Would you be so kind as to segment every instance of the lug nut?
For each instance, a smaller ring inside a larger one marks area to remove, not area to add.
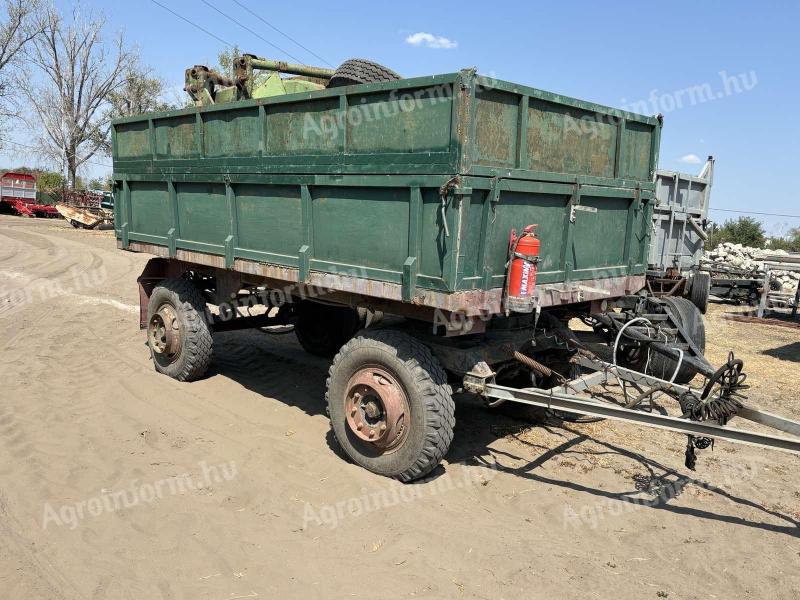
[[[363,428],[363,422],[359,422],[357,425],[357,429],[360,430]]]
[[[373,438],[375,435],[375,430],[370,430],[369,435],[370,438]]]
[[[380,427],[380,431],[383,432],[387,429],[387,426],[384,424],[383,423]]]

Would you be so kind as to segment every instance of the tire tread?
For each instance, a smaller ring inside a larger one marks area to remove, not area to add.
[[[367,83],[373,83],[398,80],[402,78],[397,73],[387,67],[365,59],[354,58],[346,60],[335,71],[329,82],[327,87],[337,87],[356,84]]]
[[[169,375],[178,381],[187,382],[198,379],[204,375],[211,361],[213,349],[213,338],[205,318],[205,301],[199,289],[190,281],[181,277],[174,277],[160,282],[158,287],[164,288],[175,295],[178,304],[177,308],[181,311],[188,325],[188,330],[183,332],[185,344],[182,351],[186,356],[178,372]]]
[[[445,372],[428,348],[420,342],[402,331],[386,329],[364,330],[359,336],[352,339],[344,345],[333,360],[326,383],[326,403],[330,403],[329,391],[334,373],[345,356],[357,348],[369,345],[376,349],[393,352],[396,357],[403,361],[412,373],[425,404],[426,428],[424,445],[416,461],[401,473],[394,475],[397,480],[407,482],[424,477],[436,467],[445,455],[452,441],[455,422],[455,406]]]

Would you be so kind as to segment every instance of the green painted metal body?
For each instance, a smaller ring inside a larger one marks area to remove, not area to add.
[[[224,257],[224,266],[233,268],[237,259],[296,269],[301,283],[313,272],[343,274],[402,285],[404,301],[414,301],[420,289],[451,293],[467,290],[491,290],[503,287],[509,232],[537,222],[541,241],[540,284],[581,281],[645,274],[649,244],[653,187],[661,125],[659,119],[632,114],[514,84],[481,78],[469,69],[458,73],[284,95],[121,119],[112,123],[117,236],[123,249],[133,242],[162,246],[173,256],[181,249]]]

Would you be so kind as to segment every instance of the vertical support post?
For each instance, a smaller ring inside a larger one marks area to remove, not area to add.
[[[299,264],[298,283],[306,283],[309,274],[311,257],[313,254],[313,214],[312,197],[308,185],[304,184],[300,186],[301,197],[302,230],[304,243],[299,250]]]
[[[442,227],[439,234],[442,238],[446,246],[443,270],[443,277],[448,291],[456,291],[458,283],[458,275],[460,242],[461,196],[450,190],[444,200],[446,209],[440,213],[443,220]],[[444,234],[449,231],[449,237]]]
[[[112,147],[112,157],[119,157],[118,138],[116,130],[116,127],[112,125],[111,127]]]
[[[148,118],[148,130],[149,142],[151,153],[151,158],[155,161],[157,156],[156,153],[156,142],[155,135],[154,122],[152,118]]]
[[[770,284],[771,264],[765,264],[765,273],[760,302],[757,314],[758,318],[763,318],[767,307],[768,298],[770,290]]]
[[[129,183],[127,179],[123,179],[123,208],[124,220],[121,227],[122,248],[129,249],[129,242],[130,224],[132,219],[131,198]]]
[[[679,267],[681,254],[681,245],[685,236],[686,220],[684,220],[681,237],[674,235],[675,223],[675,215],[679,208],[684,209],[684,217],[686,217],[686,205],[688,198],[689,189],[687,187],[687,196],[682,203],[680,200],[680,177],[679,173],[674,173],[674,189],[672,201],[670,208],[670,226],[669,239],[674,241],[674,251],[669,254],[672,258],[672,264]]]
[[[490,254],[492,246],[494,242],[494,233],[495,211],[500,198],[501,179],[493,178],[486,196],[484,202],[481,219],[481,235],[479,241],[479,261],[478,266],[481,277],[481,288],[485,290],[491,289],[493,275],[490,263]]]
[[[198,157],[204,157],[204,125],[201,113],[198,110],[195,114],[194,140],[195,148]]]
[[[338,150],[343,163],[347,147],[347,122],[348,100],[346,94],[342,93],[339,97],[339,118],[336,122],[340,125],[338,135]]]
[[[580,205],[581,191],[581,184],[576,182],[574,185],[573,192],[566,206],[565,215],[564,242],[561,253],[560,262],[561,269],[564,274],[564,281],[569,283],[574,266],[571,256],[573,251],[574,227],[576,216],[576,212],[574,207]]]
[[[259,122],[261,135],[259,146],[259,156],[263,156],[267,154],[268,134],[266,112],[266,107],[261,103],[258,107]]]
[[[180,236],[179,217],[179,213],[176,188],[174,181],[171,177],[167,183],[172,225],[168,232],[169,254],[170,258],[175,258],[177,253],[177,240]]]
[[[410,187],[409,208],[408,255],[403,267],[402,280],[402,297],[405,302],[411,302],[416,292],[416,285],[421,251],[422,223],[422,195],[419,185]]]
[[[235,249],[238,245],[238,221],[235,191],[228,176],[226,176],[225,184],[226,198],[229,220],[229,234],[226,238],[225,243],[225,256],[226,268],[233,268],[235,257]]]
[[[626,128],[626,119],[620,118],[617,125],[616,148],[616,153],[614,171],[615,178],[623,178],[623,168],[625,156]]]
[[[675,225],[675,210],[671,209],[669,215],[669,227],[667,237],[668,242],[665,242],[665,246],[669,247],[670,245],[669,240],[672,240],[675,236],[674,237]],[[672,260],[674,264],[674,253],[671,252],[667,252],[665,257],[668,261],[672,256]],[[665,262],[665,266],[670,266]]]
[[[651,148],[649,165],[650,169],[649,177],[650,181],[654,179],[658,164],[660,143],[661,132],[663,121],[662,115],[657,115],[658,124],[653,126],[653,132],[651,138]]]
[[[147,131],[148,141],[150,145],[150,156],[154,161],[156,158],[156,128],[153,119],[147,119]]]
[[[641,190],[638,186],[634,191],[634,195],[629,206],[627,215],[626,230],[624,243],[623,260],[629,275],[632,273],[635,260],[633,249],[633,231],[636,213],[641,209]]]
[[[530,97],[526,95],[520,96],[519,109],[518,127],[517,138],[517,145],[516,168],[525,170],[529,168],[529,161],[527,143],[528,118]]]

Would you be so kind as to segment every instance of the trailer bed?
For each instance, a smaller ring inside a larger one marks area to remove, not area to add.
[[[468,70],[451,74],[314,91],[127,118],[114,121],[115,228],[120,248],[258,276],[436,308],[499,311],[510,231],[536,222],[542,247],[537,287],[541,306],[621,296],[644,287],[661,120],[628,113],[515,84],[486,79]]]

